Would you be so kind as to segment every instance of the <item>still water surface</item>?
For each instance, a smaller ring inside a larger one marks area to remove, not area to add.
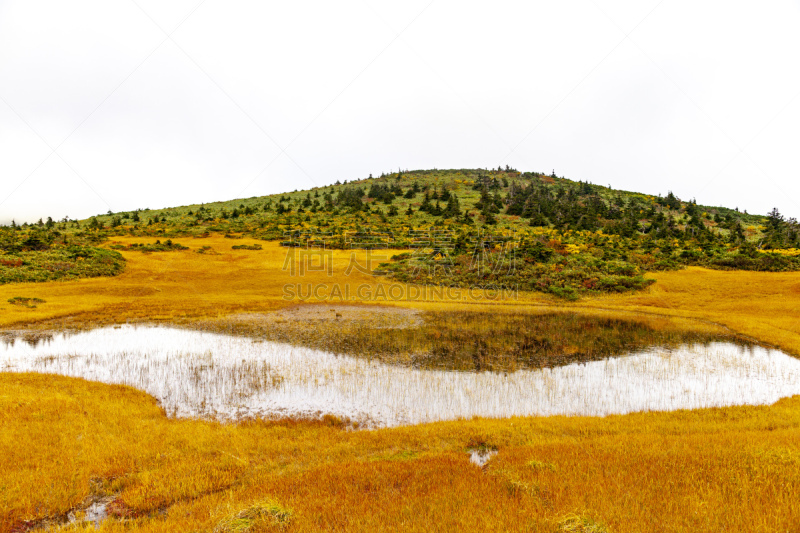
[[[416,369],[279,343],[254,341],[246,338],[156,326],[121,326],[73,334],[57,334],[34,345],[21,340],[0,344],[0,371],[32,371],[84,378],[107,383],[129,385],[153,395],[170,415],[180,417],[212,417],[228,420],[257,417],[338,415],[372,426],[392,426],[461,418],[548,415],[601,415],[749,404],[770,404],[785,396],[800,394],[800,360],[779,351],[756,346],[744,347],[726,342],[682,346],[676,349],[651,349],[609,359],[552,368],[501,373]]]

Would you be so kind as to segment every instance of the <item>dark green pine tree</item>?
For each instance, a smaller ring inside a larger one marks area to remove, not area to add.
[[[426,191],[422,204],[420,206],[419,211],[422,212],[430,212],[432,208],[429,195]]]
[[[449,199],[442,215],[443,217],[448,218],[457,218],[461,212],[459,201],[456,195],[449,195]]]

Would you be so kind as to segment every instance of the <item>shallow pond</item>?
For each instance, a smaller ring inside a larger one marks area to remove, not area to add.
[[[288,416],[315,417],[325,413],[348,418],[368,426],[390,426],[461,418],[548,415],[602,415],[652,410],[668,410],[748,404],[768,404],[800,392],[800,361],[780,351],[725,342],[685,345],[671,349],[650,349],[625,356],[549,368],[508,372],[462,372],[413,368],[267,341],[157,326],[121,326],[73,334],[57,334],[36,344],[18,340],[0,345],[0,371],[52,373],[135,387],[156,397],[169,415],[180,417],[214,417],[222,419]]]

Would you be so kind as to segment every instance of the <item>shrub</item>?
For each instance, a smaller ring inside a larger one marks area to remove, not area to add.
[[[558,297],[573,301],[579,299],[579,296],[576,290],[571,287],[559,287],[554,285],[548,286],[548,291]]]
[[[114,276],[119,274],[124,270],[125,260],[118,252],[94,247],[72,245],[53,247],[47,250],[19,252],[11,265],[5,264],[0,264],[0,284],[23,282],[38,282],[62,279],[71,279],[104,276]]]
[[[163,252],[183,250],[189,249],[188,247],[171,241],[171,239],[168,239],[163,243],[159,240],[152,244],[134,243],[128,245],[114,244],[109,247],[111,248],[121,250],[147,252]]]
[[[800,269],[800,258],[782,255],[777,253],[767,253],[759,252],[754,256],[749,253],[745,250],[739,250],[737,253],[724,255],[720,257],[714,258],[709,261],[709,267],[724,270],[744,270],[770,272],[793,271]]]
[[[20,297],[19,296],[8,299],[8,302],[13,305],[17,305],[22,306],[29,308],[36,308],[37,304],[46,303],[45,300],[38,298],[24,297]]]
[[[205,245],[195,251],[197,252],[195,253],[210,255],[219,255],[219,253],[210,246],[206,245]]]

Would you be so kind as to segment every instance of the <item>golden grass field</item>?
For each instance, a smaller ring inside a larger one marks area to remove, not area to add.
[[[100,530],[216,531],[585,531],[638,532],[719,531],[788,532],[800,530],[800,396],[770,406],[637,414],[599,418],[565,417],[459,421],[372,431],[345,431],[337,420],[230,423],[168,419],[152,398],[133,389],[53,376],[1,373],[0,384],[0,532],[21,531],[108,497],[113,518],[102,523]],[[148,254],[122,251],[129,263],[120,277],[0,286],[0,326],[3,330],[74,327],[133,321],[188,323],[243,313],[268,312],[299,303],[282,297],[284,283],[363,284],[371,295],[379,293],[380,279],[355,271],[345,276],[350,252],[333,251],[333,275],[311,270],[301,278],[283,270],[287,249],[265,242],[263,251],[231,250],[231,245],[256,241],[211,237],[179,240],[191,250]],[[585,299],[570,305],[539,294],[499,300],[376,301],[381,304],[430,309],[494,305],[535,309],[569,308],[606,316],[636,314],[654,321],[697,319],[696,328],[727,328],[800,355],[800,273],[725,272],[691,268],[653,275],[658,281],[647,292]],[[484,470],[469,463],[467,449],[478,445],[499,450]],[[42,298],[46,302],[31,309],[4,303],[14,296]],[[211,246],[217,255],[195,253],[202,246]],[[119,238],[119,242],[141,242],[145,239]]]

